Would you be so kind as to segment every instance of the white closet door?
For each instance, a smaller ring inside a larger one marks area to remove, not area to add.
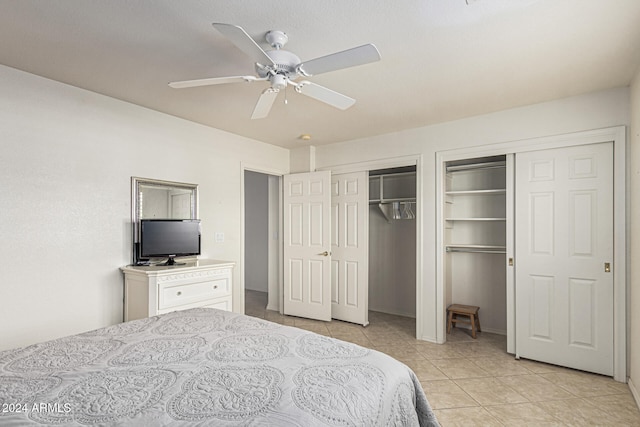
[[[368,174],[364,172],[332,175],[331,221],[332,257],[332,318],[364,325],[368,324],[368,201],[369,196],[368,183]]]
[[[283,310],[284,314],[327,321],[331,321],[331,278],[330,233],[331,175],[330,171],[322,171],[288,175],[284,176],[283,218],[284,226],[283,238],[284,242],[283,254],[284,258],[284,293]]]
[[[603,143],[516,154],[516,264],[516,356],[608,375],[613,373],[613,143]],[[606,264],[611,266],[611,272],[607,271]]]

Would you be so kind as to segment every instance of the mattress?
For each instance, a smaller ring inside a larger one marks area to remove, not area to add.
[[[303,330],[239,314],[214,309],[196,308],[128,322],[85,333],[0,353],[0,426],[37,425],[116,425],[147,426],[166,425],[269,426],[434,426],[438,424],[416,375],[407,366],[380,352]]]

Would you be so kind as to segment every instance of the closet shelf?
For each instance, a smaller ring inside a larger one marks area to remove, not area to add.
[[[397,220],[416,219],[416,172],[413,170],[405,172],[393,172],[376,174],[369,177],[369,204],[378,206],[380,211],[387,221],[390,222]]]
[[[458,172],[472,170],[483,169],[506,168],[506,161],[492,161],[490,162],[476,163],[461,165],[452,165],[446,167],[446,172]]]
[[[506,254],[506,246],[484,245],[446,245],[445,248],[447,252],[458,252],[481,253],[502,254]]]
[[[446,218],[446,221],[506,221],[506,218],[496,217],[458,217],[454,218]]]
[[[454,196],[461,195],[501,195],[506,194],[506,189],[483,189],[481,190],[454,190],[446,191],[445,194]]]

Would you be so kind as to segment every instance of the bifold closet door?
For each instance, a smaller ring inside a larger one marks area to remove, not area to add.
[[[356,172],[352,173],[332,175],[331,205],[332,275],[332,318],[363,325],[368,325],[368,256],[369,234],[368,225],[369,199],[368,172]]]
[[[515,164],[516,184],[515,202],[516,280],[516,356],[607,375],[613,375],[613,143],[602,143],[516,154]]]
[[[283,216],[284,293],[283,304],[284,314],[327,321],[331,321],[331,246],[330,235],[331,175],[330,171],[321,171],[288,175],[284,175]]]

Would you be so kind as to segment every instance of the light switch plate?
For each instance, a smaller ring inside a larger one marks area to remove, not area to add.
[[[224,242],[224,237],[225,239],[224,232],[215,232],[214,238],[216,243],[219,243]]]

